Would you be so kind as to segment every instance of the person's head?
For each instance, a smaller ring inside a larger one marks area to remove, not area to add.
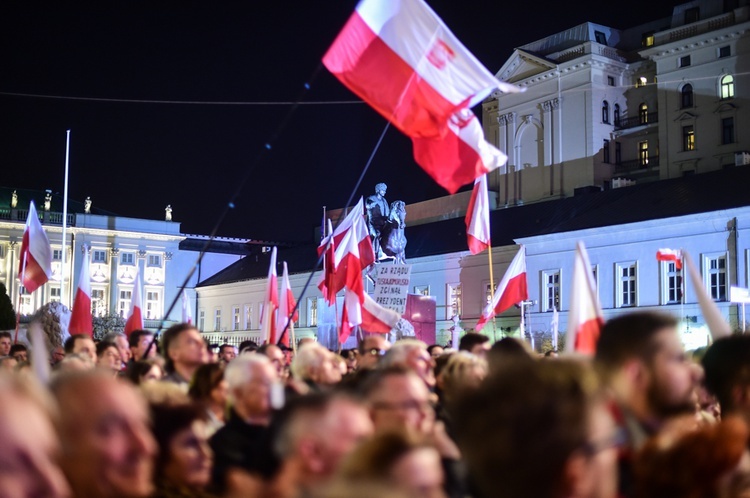
[[[0,371],[8,373],[12,373],[19,362],[14,357],[10,356],[2,356],[0,359]]]
[[[254,353],[241,355],[226,366],[223,377],[226,381],[230,400],[236,412],[246,420],[251,420],[261,424],[267,424],[272,409],[271,400],[271,393],[274,383],[278,382],[278,373],[268,358],[263,355]]]
[[[120,371],[122,364],[118,348],[114,343],[102,341],[96,345],[97,363],[97,367],[111,369],[109,370]]]
[[[251,340],[246,340],[241,342],[238,349],[240,354],[247,353],[255,352],[258,348],[258,344]]]
[[[52,366],[56,365],[62,361],[65,357],[65,351],[63,346],[56,346],[51,350],[50,357],[50,362]]]
[[[312,343],[306,345],[298,350],[297,354],[293,360],[291,366],[292,373],[296,379],[307,381],[320,385],[332,385],[341,381],[341,373],[335,365],[333,361],[334,354],[321,345],[316,343]]]
[[[434,372],[434,360],[427,351],[425,343],[419,340],[413,339],[402,339],[393,344],[393,345],[383,359],[382,364],[385,367],[400,367],[409,369],[413,371],[423,380],[428,388],[434,387],[436,382]]]
[[[427,350],[431,357],[436,360],[439,357],[445,352],[443,346],[437,344],[433,344],[429,346],[428,345]]]
[[[160,365],[152,360],[142,360],[131,362],[128,366],[125,373],[128,380],[129,380],[135,385],[140,385],[146,382],[159,380],[163,377],[164,373]]]
[[[92,338],[86,334],[75,334],[66,339],[64,345],[65,355],[74,354],[87,355],[93,364],[97,364],[96,346]]]
[[[205,488],[210,483],[213,458],[213,454],[208,443],[208,435],[204,410],[198,405],[190,403],[159,403],[151,405],[152,425],[153,434],[159,447],[159,451],[155,467],[157,480],[167,482],[177,487],[182,487],[192,490]]]
[[[342,459],[352,451],[354,447],[373,433],[373,425],[364,406],[358,401],[347,396],[316,393],[291,400],[279,415],[278,425],[274,443],[274,449],[282,464],[293,465],[297,467],[305,485],[330,476],[335,472]]]
[[[382,334],[374,334],[364,337],[359,343],[358,348],[359,352],[358,369],[363,370],[371,369],[376,367],[382,358],[390,348],[390,344]]]
[[[52,384],[52,391],[60,407],[59,435],[62,445],[62,468],[67,477],[75,496],[100,496],[123,497],[149,496],[152,490],[151,479],[156,446],[149,429],[149,416],[145,401],[132,385],[101,372],[71,372],[57,377]]]
[[[411,496],[419,498],[440,498],[445,496],[443,489],[444,476],[439,451],[422,437],[409,432],[392,432],[377,435],[358,446],[342,464],[339,474],[345,479],[355,482],[387,482],[407,492]]]
[[[478,356],[484,357],[491,347],[490,338],[483,334],[471,332],[467,332],[460,340],[459,345],[459,351],[466,351]]]
[[[705,387],[718,399],[723,414],[735,414],[740,415],[750,422],[750,335],[734,335],[716,340],[705,353],[701,362],[705,372]]]
[[[25,344],[18,343],[12,345],[10,349],[10,356],[14,358],[19,363],[28,361],[28,349]]]
[[[362,388],[370,407],[371,415],[376,431],[380,432],[409,430],[420,433],[428,429],[434,419],[434,413],[429,400],[430,395],[426,385],[413,371],[403,368],[392,367],[377,370],[364,381]]]
[[[49,398],[48,394],[32,383],[31,379],[14,378],[4,374],[0,374],[0,422],[0,439],[3,449],[0,454],[0,492],[3,496],[24,498],[41,497],[60,498],[70,496],[70,489],[59,467],[58,461],[60,450],[59,442],[53,426],[54,404]]]
[[[451,355],[445,367],[441,372],[441,385],[444,392],[446,401],[452,401],[468,390],[478,388],[481,383],[486,376],[488,371],[487,363],[484,359],[465,351],[461,351]]]
[[[502,482],[503,496],[509,498],[575,496],[585,498],[615,498],[617,489],[617,439],[614,424],[599,396],[596,376],[586,364],[560,360],[553,362],[511,362],[489,376],[478,391],[472,392],[455,404],[454,421],[458,443],[469,469],[470,477],[480,496],[495,496],[498,484]]]
[[[354,372],[358,366],[358,350],[354,349],[344,349],[340,353],[346,364],[348,374],[349,373]]]
[[[685,353],[676,329],[676,319],[669,315],[652,312],[634,312],[608,320],[602,329],[597,345],[595,360],[606,381],[614,391],[618,400],[640,420],[651,424],[660,423],[666,418],[676,414],[693,412],[695,408],[693,396],[698,374]]]
[[[10,356],[10,350],[12,343],[12,334],[8,331],[0,331],[0,356]]]
[[[202,405],[214,404],[217,406],[225,406],[228,400],[228,388],[226,380],[224,378],[224,365],[221,363],[210,363],[201,366],[197,369],[189,389],[188,393],[191,398]]]
[[[257,353],[265,355],[273,364],[280,376],[283,374],[286,364],[286,357],[284,353],[278,345],[268,343],[263,345],[258,348]]]
[[[171,327],[164,332],[162,340],[162,355],[166,361],[165,368],[169,373],[177,370],[193,371],[206,362],[206,347],[200,332],[193,325],[185,323],[179,323]]]
[[[495,371],[509,362],[522,361],[533,361],[529,348],[525,342],[513,337],[505,337],[492,345],[486,355],[490,371]]]
[[[219,361],[224,363],[228,363],[236,357],[238,353],[236,346],[230,344],[224,343],[219,348]]]
[[[375,189],[376,194],[378,194],[384,196],[386,193],[387,189],[387,185],[384,183],[380,183],[376,184]]]
[[[82,353],[72,353],[66,355],[59,363],[55,365],[56,372],[86,371],[93,369],[96,365],[92,363],[88,354]]]
[[[121,358],[121,362],[124,364],[128,363],[132,356],[128,339],[124,333],[120,332],[112,332],[104,336],[102,340],[104,342],[109,342],[114,343],[117,348]]]
[[[131,356],[134,361],[142,360],[156,356],[157,354],[158,345],[155,344],[149,348],[154,338],[154,334],[152,332],[145,330],[133,330],[128,337],[128,341],[131,352]]]

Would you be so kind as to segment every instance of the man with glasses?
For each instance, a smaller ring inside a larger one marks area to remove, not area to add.
[[[426,387],[430,390],[434,389],[436,382],[434,371],[435,363],[434,359],[429,354],[425,343],[419,340],[413,339],[403,339],[396,342],[390,349],[383,359],[382,363],[384,367],[398,367],[407,369],[412,371],[425,383]]]
[[[375,368],[386,353],[390,348],[390,344],[383,335],[377,334],[365,336],[359,343],[359,356],[357,370],[369,370]]]

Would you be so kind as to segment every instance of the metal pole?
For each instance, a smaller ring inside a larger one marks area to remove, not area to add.
[[[488,259],[490,280],[491,290],[490,295],[494,297],[495,290],[493,268],[492,249],[491,240],[488,245]],[[493,334],[493,342],[497,341],[496,334],[496,318],[493,312],[492,322]]]
[[[61,267],[60,297],[62,305],[67,305],[68,301],[65,289],[66,261],[66,244],[67,215],[68,193],[69,163],[69,154],[70,130],[67,130],[66,135],[66,152],[65,163],[64,184],[63,207],[62,235]]]

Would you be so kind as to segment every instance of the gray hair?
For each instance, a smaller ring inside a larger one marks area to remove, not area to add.
[[[224,379],[226,380],[229,390],[232,391],[253,380],[254,370],[253,366],[257,365],[262,366],[272,366],[271,361],[265,355],[254,353],[249,354],[244,354],[237,357],[228,364],[224,372]]]
[[[422,349],[426,351],[427,345],[423,341],[416,339],[402,339],[394,343],[383,358],[381,363],[382,367],[406,366],[406,360],[411,352],[418,349]]]
[[[312,371],[319,367],[328,355],[333,354],[321,345],[317,343],[308,343],[299,348],[298,351],[291,364],[291,372],[296,379],[302,380],[309,379]]]
[[[102,338],[102,342],[109,342],[114,343],[117,337],[123,337],[127,339],[127,335],[126,334],[122,332],[113,331],[108,333]]]

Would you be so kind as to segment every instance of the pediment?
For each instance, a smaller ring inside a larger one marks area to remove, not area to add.
[[[690,112],[683,112],[674,120],[676,122],[678,121],[695,120],[698,116]]]
[[[714,113],[719,113],[735,111],[737,107],[733,103],[727,102],[725,102],[718,106],[714,111]]]
[[[512,55],[501,68],[495,76],[499,79],[511,83],[515,83],[555,68],[555,64],[543,58],[522,50],[516,49]]]

